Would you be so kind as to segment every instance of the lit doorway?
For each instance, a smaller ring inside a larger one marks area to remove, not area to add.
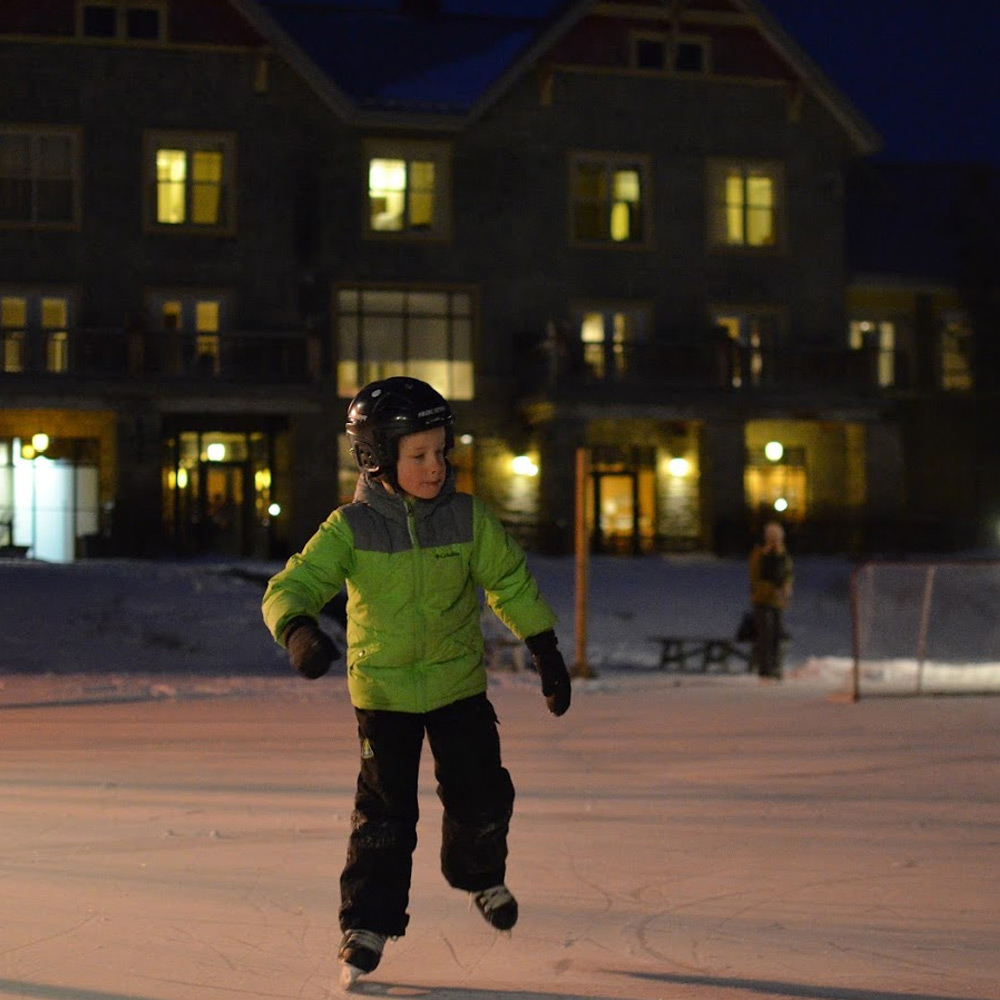
[[[246,471],[244,462],[216,462],[204,462],[201,478],[205,494],[200,499],[204,514],[205,542],[204,547],[206,551],[220,554],[239,555],[244,552],[247,529],[245,493]]]
[[[624,448],[597,446],[592,451],[589,509],[593,512],[594,531],[592,547],[596,553],[635,555],[654,551],[655,546],[655,455],[653,449],[636,446]]]
[[[165,528],[179,554],[207,554],[269,558],[272,547],[272,521],[279,509],[274,502],[272,475],[274,443],[272,433],[260,431],[182,431],[166,440],[163,471],[163,508]]]
[[[88,542],[97,538],[99,527],[99,485],[98,466],[99,442],[95,439],[51,437],[44,433],[36,433],[30,438],[0,439],[0,548],[28,555],[32,558],[57,563],[70,563],[87,550]]]

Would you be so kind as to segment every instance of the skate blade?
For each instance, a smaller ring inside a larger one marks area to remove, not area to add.
[[[342,964],[340,974],[340,987],[345,992],[351,992],[358,987],[360,977],[365,974],[361,969],[349,964]]]

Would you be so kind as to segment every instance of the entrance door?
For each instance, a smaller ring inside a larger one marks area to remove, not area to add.
[[[638,551],[637,500],[637,480],[634,473],[607,473],[595,472],[594,477],[594,495],[597,529],[595,537],[595,549],[599,552],[626,554]]]
[[[208,552],[237,556],[243,553],[246,515],[244,497],[246,479],[244,462],[201,462],[201,481],[203,488],[201,499],[202,511],[201,523],[205,526],[205,547]]]

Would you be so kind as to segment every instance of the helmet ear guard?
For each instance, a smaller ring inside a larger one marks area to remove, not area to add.
[[[369,445],[359,441],[352,446],[351,452],[360,470],[376,476],[380,474],[381,466],[385,463],[380,463],[378,458],[375,453]]]

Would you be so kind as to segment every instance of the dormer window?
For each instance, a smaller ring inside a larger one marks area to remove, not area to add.
[[[707,38],[653,34],[635,34],[633,38],[633,64],[636,69],[649,72],[688,74],[706,74],[709,69],[709,43]]]
[[[163,41],[166,36],[166,17],[165,2],[154,0],[103,0],[103,2],[80,2],[78,17],[78,34],[83,38],[127,41]]]

